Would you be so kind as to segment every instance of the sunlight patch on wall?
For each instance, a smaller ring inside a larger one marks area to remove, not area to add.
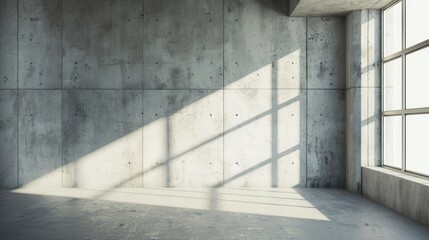
[[[301,162],[305,155],[305,146],[304,151],[300,147],[305,145],[305,114],[305,93],[299,89],[249,89],[248,85],[257,81],[266,81],[265,87],[274,87],[276,81],[284,82],[284,78],[288,78],[292,87],[300,87],[299,72],[291,74],[286,71],[293,65],[299,66],[301,51],[297,50],[290,54],[266,65],[229,85],[226,90],[143,90],[143,127],[111,142],[82,157],[75,155],[76,161],[63,166],[63,187],[85,187],[106,189],[120,187],[218,187],[224,184],[229,187],[283,187],[302,186],[305,169]],[[42,182],[52,174],[47,174],[36,181]],[[56,173],[61,175],[62,169],[57,169]],[[243,89],[233,89],[229,87],[243,87]]]
[[[171,155],[176,156],[196,147],[212,139],[222,133],[223,129],[222,124],[223,118],[222,95],[222,91],[216,91],[184,107],[177,111],[169,117],[170,131]],[[213,141],[209,144],[214,146],[214,150],[223,151],[213,144]]]
[[[222,136],[223,126],[223,91],[213,91],[207,95],[191,103],[179,108],[173,112],[166,113],[168,116],[162,119],[155,120],[148,125],[144,126],[144,183],[145,187],[152,187],[179,186],[183,187],[190,186],[208,187],[217,184],[222,181],[223,167],[223,140]],[[187,94],[194,95],[189,98],[199,98],[201,91],[196,90],[194,91],[180,91],[172,93],[168,93],[171,98],[175,100],[175,104],[180,104],[188,98]],[[167,101],[163,106],[171,103]],[[155,166],[157,170],[151,171]],[[157,172],[163,175],[156,175]]]
[[[148,140],[143,142],[143,148],[147,151],[144,151],[144,161],[143,168],[144,186],[161,187],[167,186],[167,166],[165,163],[168,158],[168,137],[167,128],[168,120],[166,117],[162,117],[144,126],[143,134],[145,139]]]
[[[272,130],[272,90],[225,90],[225,128],[226,130],[224,138],[225,144],[225,179],[230,179],[225,183],[227,187],[271,187],[271,169],[269,165],[263,162],[271,158]],[[248,173],[238,178],[237,177],[243,172]]]
[[[278,106],[286,102],[292,100],[292,102],[285,106],[278,109],[278,141],[278,151],[282,152],[295,146],[300,144],[301,134],[301,117],[300,94],[300,90],[291,90],[283,94],[279,94]],[[293,100],[294,97],[297,100]]]
[[[301,63],[302,54],[300,49],[299,49],[285,56],[278,59],[277,62],[277,88],[284,88],[295,89],[304,88],[307,86],[301,86],[301,81],[302,69],[300,69]]]
[[[278,181],[277,183],[279,188],[288,187],[302,186],[302,173],[301,167],[302,169],[300,158],[301,160],[301,153],[300,149],[296,149],[284,156],[280,156],[277,161],[278,171]]]
[[[24,188],[51,188],[56,185],[55,183],[61,182],[62,172],[62,168],[58,168],[45,174],[40,177],[37,178],[28,183],[22,185],[21,187]]]
[[[72,187],[81,187],[110,188],[125,185],[129,187],[142,187],[142,180],[134,176],[141,174],[142,164],[142,130],[141,128],[105,145],[86,155],[74,162],[64,166],[64,185]]]
[[[231,83],[227,86],[225,86],[225,88],[234,89],[242,89],[249,88],[249,86],[252,86],[252,88],[259,89],[270,89],[272,86],[272,64],[268,64],[254,71]]]

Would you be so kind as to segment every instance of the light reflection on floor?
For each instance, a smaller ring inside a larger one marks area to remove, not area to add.
[[[329,218],[322,213],[294,189],[239,189],[217,188],[210,189],[206,188],[122,188],[108,190],[86,189],[67,188],[55,189],[37,189],[21,188],[13,191],[14,193],[76,198],[85,199],[93,199],[128,203],[191,209],[232,212],[255,214],[304,219],[329,221]]]

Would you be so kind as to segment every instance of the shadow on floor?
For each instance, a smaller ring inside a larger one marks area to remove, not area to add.
[[[0,239],[100,239],[428,239],[429,231],[425,228],[390,210],[361,197],[342,190],[326,189],[194,189],[114,189],[100,199],[91,199],[99,194],[97,190],[79,189],[36,190],[32,189],[20,189],[12,191],[0,191],[0,211],[2,215],[0,222]],[[214,198],[216,205],[211,205]]]

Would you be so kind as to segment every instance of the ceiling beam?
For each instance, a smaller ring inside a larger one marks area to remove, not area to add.
[[[345,16],[352,11],[356,10],[367,9],[380,9],[384,7],[395,0],[289,0],[289,15],[292,16],[302,17],[321,16]]]

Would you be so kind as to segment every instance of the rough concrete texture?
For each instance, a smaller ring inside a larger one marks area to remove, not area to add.
[[[289,16],[307,16],[305,17],[313,16],[346,16],[351,12],[355,10],[366,9],[380,9],[386,6],[395,0],[289,0]]]
[[[345,39],[346,25],[345,19],[342,18],[326,17],[320,18],[308,18],[307,49],[308,54],[307,59],[308,88],[313,89],[345,89]]]
[[[347,128],[347,153],[346,162],[347,188],[352,191],[357,192],[361,192],[361,166],[380,166],[381,159],[381,109],[380,102],[381,90],[378,88],[351,88],[346,90],[347,100]]]
[[[225,90],[225,164],[225,173],[224,184],[228,187],[292,187],[305,186],[306,158],[305,146],[306,142],[306,91],[294,90],[265,90]]]
[[[261,89],[306,88],[306,54],[305,50],[306,46],[306,18],[290,18],[285,15],[286,9],[286,1],[247,1],[225,0],[225,7],[225,88],[230,89]]]
[[[365,155],[367,145],[362,142],[366,139],[362,135],[362,118],[362,114],[366,115],[366,111],[362,113],[362,105],[366,106],[367,102],[365,100],[362,104],[362,92],[367,91],[367,89],[357,88],[351,88],[346,90],[347,106],[346,113],[346,117],[349,122],[347,122],[346,131],[346,139],[347,143],[346,150],[346,171],[347,189],[357,193],[361,192],[361,160]]]
[[[180,0],[171,2],[150,0],[103,1],[23,0],[18,5],[19,55],[19,94],[27,96],[18,107],[18,112],[32,111],[40,113],[32,122],[24,121],[24,115],[20,114],[19,139],[18,163],[20,171],[19,182],[26,185],[37,178],[36,183],[68,187],[93,187],[108,188],[117,186],[136,187],[195,186],[278,187],[302,187],[343,186],[340,172],[344,163],[343,151],[345,147],[342,122],[334,126],[327,122],[307,121],[325,113],[337,123],[344,112],[345,103],[340,97],[345,80],[343,61],[345,54],[345,18],[290,18],[285,15],[287,8],[285,1]],[[334,152],[327,165],[321,163],[327,154],[311,152],[307,157],[307,143],[311,143],[312,148]],[[9,28],[2,27],[2,34],[14,34]],[[62,115],[57,119],[49,118],[53,113]],[[321,143],[317,139],[334,138]],[[328,93],[324,89],[341,89]],[[322,107],[334,104],[336,109]],[[39,164],[40,156],[48,158]],[[52,107],[45,107],[42,103],[50,103]],[[308,102],[308,94],[313,94]]]
[[[345,120],[345,111],[344,106],[346,102],[345,95],[345,90],[308,90],[307,140],[307,187],[345,187]]]
[[[362,10],[360,11],[353,11],[347,18],[347,92],[347,150],[346,165],[347,189],[354,192],[361,192],[361,166],[379,166],[380,162],[381,134],[381,113],[380,64],[381,53],[380,42],[380,11],[376,10]]]
[[[142,13],[142,0],[109,1],[99,0],[84,1],[80,0],[63,1],[63,76],[64,88],[91,89],[142,89],[142,83]]]
[[[367,20],[368,14],[367,16],[368,11],[354,11],[350,13],[347,17],[346,48],[346,73],[347,77],[346,82],[346,87],[348,88],[366,86],[367,82],[365,78],[362,78],[362,67],[367,67],[367,51],[364,50],[368,47],[367,42],[367,34],[366,29],[361,25]]]
[[[145,89],[221,89],[223,85],[223,53],[222,49],[223,41],[223,1],[215,0],[183,0],[179,1],[157,0],[145,0],[144,5],[144,30],[143,41],[144,51],[143,84]]]
[[[61,30],[62,26],[61,21],[61,10],[62,0],[23,0],[19,1],[18,38],[19,50],[18,55],[19,59],[18,80],[20,88],[57,89],[61,87]]]
[[[272,124],[276,130],[272,132],[272,160],[276,160],[271,167],[275,182],[270,185],[273,187],[278,187],[282,188],[289,187],[305,187],[306,179],[306,168],[307,154],[306,149],[307,141],[307,126],[304,124],[307,120],[306,110],[307,106],[307,91],[301,90],[283,90],[272,94],[272,98],[277,99],[277,105],[273,105]]]
[[[17,131],[18,127],[17,114],[17,90],[0,90],[0,144],[1,148],[0,153],[0,186],[5,187],[11,188],[16,186],[18,181],[17,172],[18,172],[17,167]]]
[[[367,23],[362,26],[368,29],[367,35],[368,41],[368,53],[367,71],[362,71],[367,73],[367,82],[366,86],[368,87],[381,88],[381,37],[382,39],[381,30],[381,11],[377,10],[368,10],[368,18]]]
[[[399,172],[377,167],[362,167],[362,189],[363,195],[377,202],[378,202],[395,211],[405,215],[418,222],[429,227],[429,204],[427,200],[429,197],[429,180],[404,174]]]
[[[142,187],[142,181],[141,173],[142,165],[142,90],[96,90],[76,91],[64,91],[63,100],[63,129],[62,136],[64,149],[63,154],[64,167],[63,182],[64,187],[95,187],[99,188],[118,187]]]
[[[380,16],[381,12],[377,10],[360,10],[358,11],[354,11],[347,16],[347,28],[346,39],[347,57],[346,61],[347,79],[347,88],[360,87],[370,87],[379,88],[381,85],[380,77],[381,71],[381,37],[380,26],[381,28]]]
[[[21,189],[14,191],[0,191],[0,210],[2,214],[0,221],[0,238],[5,239],[116,239],[255,239],[318,239],[322,240],[341,239],[359,240],[364,239],[372,240],[385,239],[399,240],[406,239],[414,240],[428,239],[429,233],[428,229],[370,200],[343,190],[331,189],[206,189],[172,188],[166,189],[114,189],[105,193],[99,191],[84,189],[56,189],[52,191]]]
[[[372,171],[367,169],[367,167],[362,167],[362,185],[362,195],[373,200],[377,202],[380,202],[380,191],[379,176],[378,171]]]
[[[61,187],[61,169],[62,165],[61,154],[62,150],[61,137],[61,90],[21,90],[18,95],[19,123],[18,129],[19,135],[19,149],[18,153],[19,181],[20,186],[24,185],[38,187]]]
[[[145,90],[143,99],[144,107],[144,127],[143,131],[144,167],[144,187],[178,187],[183,186],[192,187],[208,187],[222,185],[223,171],[223,91],[203,90]]]
[[[364,122],[367,133],[368,144],[367,155],[368,156],[366,162],[365,160],[362,162],[368,166],[381,166],[381,147],[382,143],[381,138],[381,97],[382,93],[380,88],[368,88],[367,92],[368,106],[368,113],[367,118]]]
[[[0,70],[0,89],[13,89],[17,88],[17,0],[1,0],[0,3]]]

